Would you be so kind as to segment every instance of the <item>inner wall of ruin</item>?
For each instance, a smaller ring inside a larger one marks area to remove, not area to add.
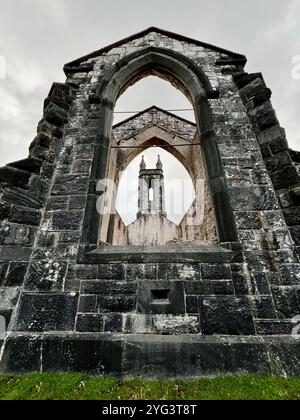
[[[111,149],[109,175],[114,181],[117,189],[122,174],[130,162],[142,152],[142,148],[154,146],[162,146],[182,163],[187,170],[193,182],[197,198],[192,204],[177,227],[158,218],[152,221],[154,227],[160,226],[162,231],[161,240],[151,242],[159,245],[169,243],[189,243],[210,244],[217,243],[217,235],[215,226],[213,208],[209,191],[201,150],[199,146],[200,141],[195,124],[154,107],[148,110],[119,124],[113,128],[112,143],[115,148]],[[110,198],[116,192],[111,188],[107,194],[107,208],[106,212],[110,218],[110,230],[113,234],[112,245],[138,245],[142,242],[137,237],[142,238],[145,234],[150,235],[153,230],[150,226],[137,223],[134,227],[135,234],[131,235],[131,240],[128,236],[128,230],[116,210],[114,198]],[[101,236],[103,242],[110,242],[103,226]]]
[[[289,150],[284,130],[279,123],[270,100],[271,93],[260,73],[249,74],[244,71],[246,60],[243,56],[171,33],[153,28],[65,66],[67,78],[64,84],[54,83],[45,102],[43,118],[38,124],[37,135],[30,147],[29,157],[0,169],[0,315],[5,318],[8,333],[0,337],[1,371],[56,370],[85,370],[95,373],[125,374],[130,371],[142,375],[153,374],[153,366],[163,375],[195,375],[232,372],[268,372],[270,353],[278,371],[290,374],[299,373],[299,340],[290,338],[300,311],[300,212],[299,154]],[[124,149],[110,149],[107,145],[152,143],[154,139],[170,145],[186,140],[187,147],[171,151],[185,166],[193,180],[199,177],[207,180],[205,207],[206,220],[191,231],[185,217],[181,224],[182,236],[180,244],[147,250],[144,246],[134,252],[132,247],[122,245],[120,238],[125,228],[119,217],[112,219],[109,211],[101,218],[96,210],[97,205],[114,208],[113,195],[96,190],[99,172],[117,181],[129,162],[135,157],[134,152]],[[166,78],[187,94],[194,104],[198,130],[191,124],[173,127],[177,118],[157,111],[148,111],[137,117],[138,128],[130,121],[117,126],[110,133],[113,104],[103,93],[107,85],[122,92],[129,83],[140,79],[141,75],[157,74]],[[147,55],[138,73],[135,66],[143,55]],[[114,73],[124,76],[124,86],[120,77],[111,82]],[[174,75],[170,69],[170,59],[174,65]],[[163,296],[163,302],[157,302],[157,296]],[[195,353],[201,356],[196,364]]]

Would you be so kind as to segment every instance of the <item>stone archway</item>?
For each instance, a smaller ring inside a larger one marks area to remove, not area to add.
[[[116,202],[120,179],[128,165],[143,151],[151,147],[162,147],[174,157],[186,170],[194,187],[196,198],[183,216],[178,226],[178,241],[188,243],[211,244],[216,242],[215,217],[204,166],[203,157],[199,145],[200,141],[195,124],[191,122],[156,107],[152,107],[113,127],[112,144],[109,154],[109,179],[114,182],[109,182],[104,201],[105,207],[99,235],[101,243],[108,243],[116,245],[126,245],[126,227],[116,209]]]
[[[194,108],[198,131],[201,142],[206,171],[215,211],[216,224],[220,243],[237,242],[237,234],[224,177],[224,172],[214,134],[208,101],[208,98],[217,97],[218,92],[213,89],[207,77],[202,70],[184,55],[162,48],[150,47],[128,55],[115,64],[111,70],[103,77],[96,94],[92,99],[99,103],[98,110],[98,125],[97,146],[95,150],[91,176],[94,188],[89,195],[85,215],[85,219],[93,219],[93,224],[87,223],[90,227],[84,232],[83,241],[90,249],[98,246],[97,230],[94,225],[101,226],[103,222],[103,207],[98,215],[94,212],[95,204],[99,198],[96,188],[97,180],[107,178],[108,174],[109,151],[111,144],[111,136],[114,105],[118,97],[130,85],[151,73],[168,80],[183,92],[190,100]]]

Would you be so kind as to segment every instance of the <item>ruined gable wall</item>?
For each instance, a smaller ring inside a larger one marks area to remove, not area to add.
[[[235,76],[240,75],[247,78],[239,64],[226,64],[228,57],[206,48],[188,44],[153,33],[84,63],[75,71],[69,72],[66,86],[71,86],[75,91],[58,154],[55,158],[54,175],[49,184],[41,221],[30,257],[22,290],[22,296],[11,328],[20,331],[107,331],[131,332],[135,329],[137,301],[136,289],[138,280],[159,280],[171,278],[178,281],[183,291],[185,314],[187,318],[179,331],[207,334],[258,334],[287,333],[292,327],[291,318],[299,313],[299,262],[295,250],[295,243],[290,234],[292,227],[288,228],[273,185],[286,172],[267,170],[265,155],[261,147],[265,133],[276,121],[268,99],[264,107],[260,105],[264,97],[255,98],[252,110],[247,105]],[[225,178],[242,248],[240,255],[234,261],[182,263],[165,260],[165,264],[149,262],[144,263],[122,262],[91,264],[80,264],[80,243],[86,229],[83,222],[93,156],[97,147],[96,138],[98,127],[98,105],[92,99],[101,78],[112,65],[127,54],[149,45],[155,45],[175,50],[192,59],[207,75],[213,87],[220,91],[219,99],[209,99],[218,146],[225,171]],[[153,320],[152,331],[167,331],[166,324]],[[290,186],[282,185],[282,193],[290,196]],[[277,140],[268,132],[270,142]],[[125,279],[127,283],[125,289],[121,284]],[[221,58],[225,63],[217,63]]]

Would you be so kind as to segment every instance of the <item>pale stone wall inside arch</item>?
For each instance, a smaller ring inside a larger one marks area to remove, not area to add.
[[[161,226],[162,235],[158,235],[158,240],[152,243],[164,245],[168,243],[187,243],[210,244],[217,242],[217,235],[215,225],[213,208],[209,191],[201,150],[200,141],[195,124],[155,107],[116,125],[113,129],[113,145],[118,149],[112,149],[112,156],[109,172],[111,177],[115,180],[117,185],[123,172],[131,161],[141,153],[143,147],[149,147],[154,145],[164,147],[183,164],[190,176],[196,192],[196,198],[177,227],[163,221],[153,221],[153,226]],[[144,237],[140,230],[150,235],[151,226],[149,232],[144,222],[138,229],[137,222],[129,240],[127,230],[120,216],[116,214],[114,200],[108,198],[107,203],[113,207],[105,213],[114,214],[111,228],[113,232],[112,245],[140,244],[139,238]],[[107,242],[102,226],[102,241]]]

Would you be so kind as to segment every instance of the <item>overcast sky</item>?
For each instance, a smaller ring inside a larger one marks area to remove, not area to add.
[[[281,125],[286,128],[290,147],[300,150],[299,117],[300,95],[300,74],[292,63],[293,57],[300,56],[300,0],[253,0],[249,1],[233,0],[108,0],[0,0],[0,56],[6,60],[6,78],[0,79],[0,165],[26,157],[28,153],[28,147],[35,134],[37,123],[41,117],[43,102],[53,81],[64,81],[63,65],[72,60],[146,28],[150,26],[156,26],[244,54],[248,57],[247,72],[262,71],[268,85],[273,91],[273,104],[276,108]],[[127,93],[118,103],[118,109],[127,110],[140,110],[154,103],[165,108],[181,107],[186,105],[185,99],[173,89],[165,88],[165,82],[156,82],[150,79]],[[0,66],[0,78],[4,75]]]

